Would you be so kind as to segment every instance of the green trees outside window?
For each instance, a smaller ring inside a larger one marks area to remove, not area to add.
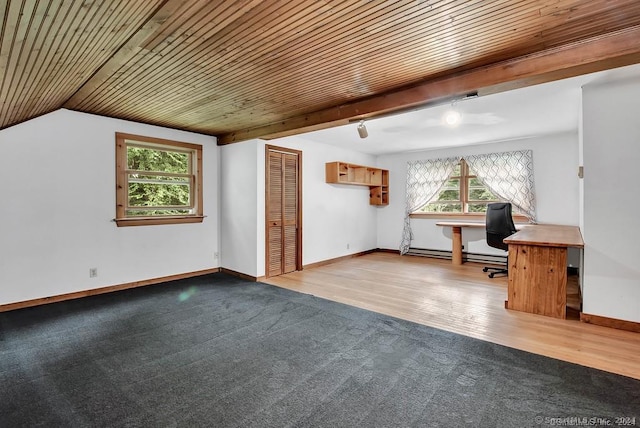
[[[491,202],[497,202],[498,198],[489,191],[477,178],[469,168],[465,161],[461,160],[435,199],[427,204],[417,212],[430,213],[482,213],[486,212],[487,204]]]
[[[134,145],[127,145],[128,194],[128,204],[131,209],[127,210],[129,215],[143,216],[156,215],[172,215],[189,214],[192,207],[191,200],[191,154],[187,152],[173,151],[151,148],[147,148]]]

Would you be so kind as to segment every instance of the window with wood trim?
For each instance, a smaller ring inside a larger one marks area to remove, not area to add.
[[[456,213],[461,214],[482,214],[486,212],[487,204],[500,200],[480,182],[476,176],[470,169],[467,163],[462,159],[434,199],[415,212],[415,214],[426,214],[433,213],[452,214]]]
[[[116,223],[120,226],[149,225],[202,222],[203,217],[202,198],[202,145],[120,133],[116,133]]]

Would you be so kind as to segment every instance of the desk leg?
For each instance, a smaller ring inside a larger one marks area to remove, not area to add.
[[[462,265],[462,227],[456,226],[452,226],[452,265]]]

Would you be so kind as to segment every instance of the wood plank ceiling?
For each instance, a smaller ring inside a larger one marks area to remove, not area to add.
[[[69,109],[215,135],[221,144],[259,136],[267,138],[346,123],[352,119],[422,104],[472,91],[488,93],[608,68],[640,62],[640,0],[471,0],[246,0],[224,1],[190,0],[3,0],[0,4],[0,129],[63,107]]]

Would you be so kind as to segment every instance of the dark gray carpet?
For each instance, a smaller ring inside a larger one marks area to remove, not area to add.
[[[640,425],[640,381],[523,352],[258,283],[251,283],[221,273],[207,276],[0,314],[0,427],[115,427],[126,426],[171,427],[177,426],[238,427],[381,427],[438,426],[509,427],[558,425],[559,418],[599,418],[619,427],[620,417],[635,417]]]

